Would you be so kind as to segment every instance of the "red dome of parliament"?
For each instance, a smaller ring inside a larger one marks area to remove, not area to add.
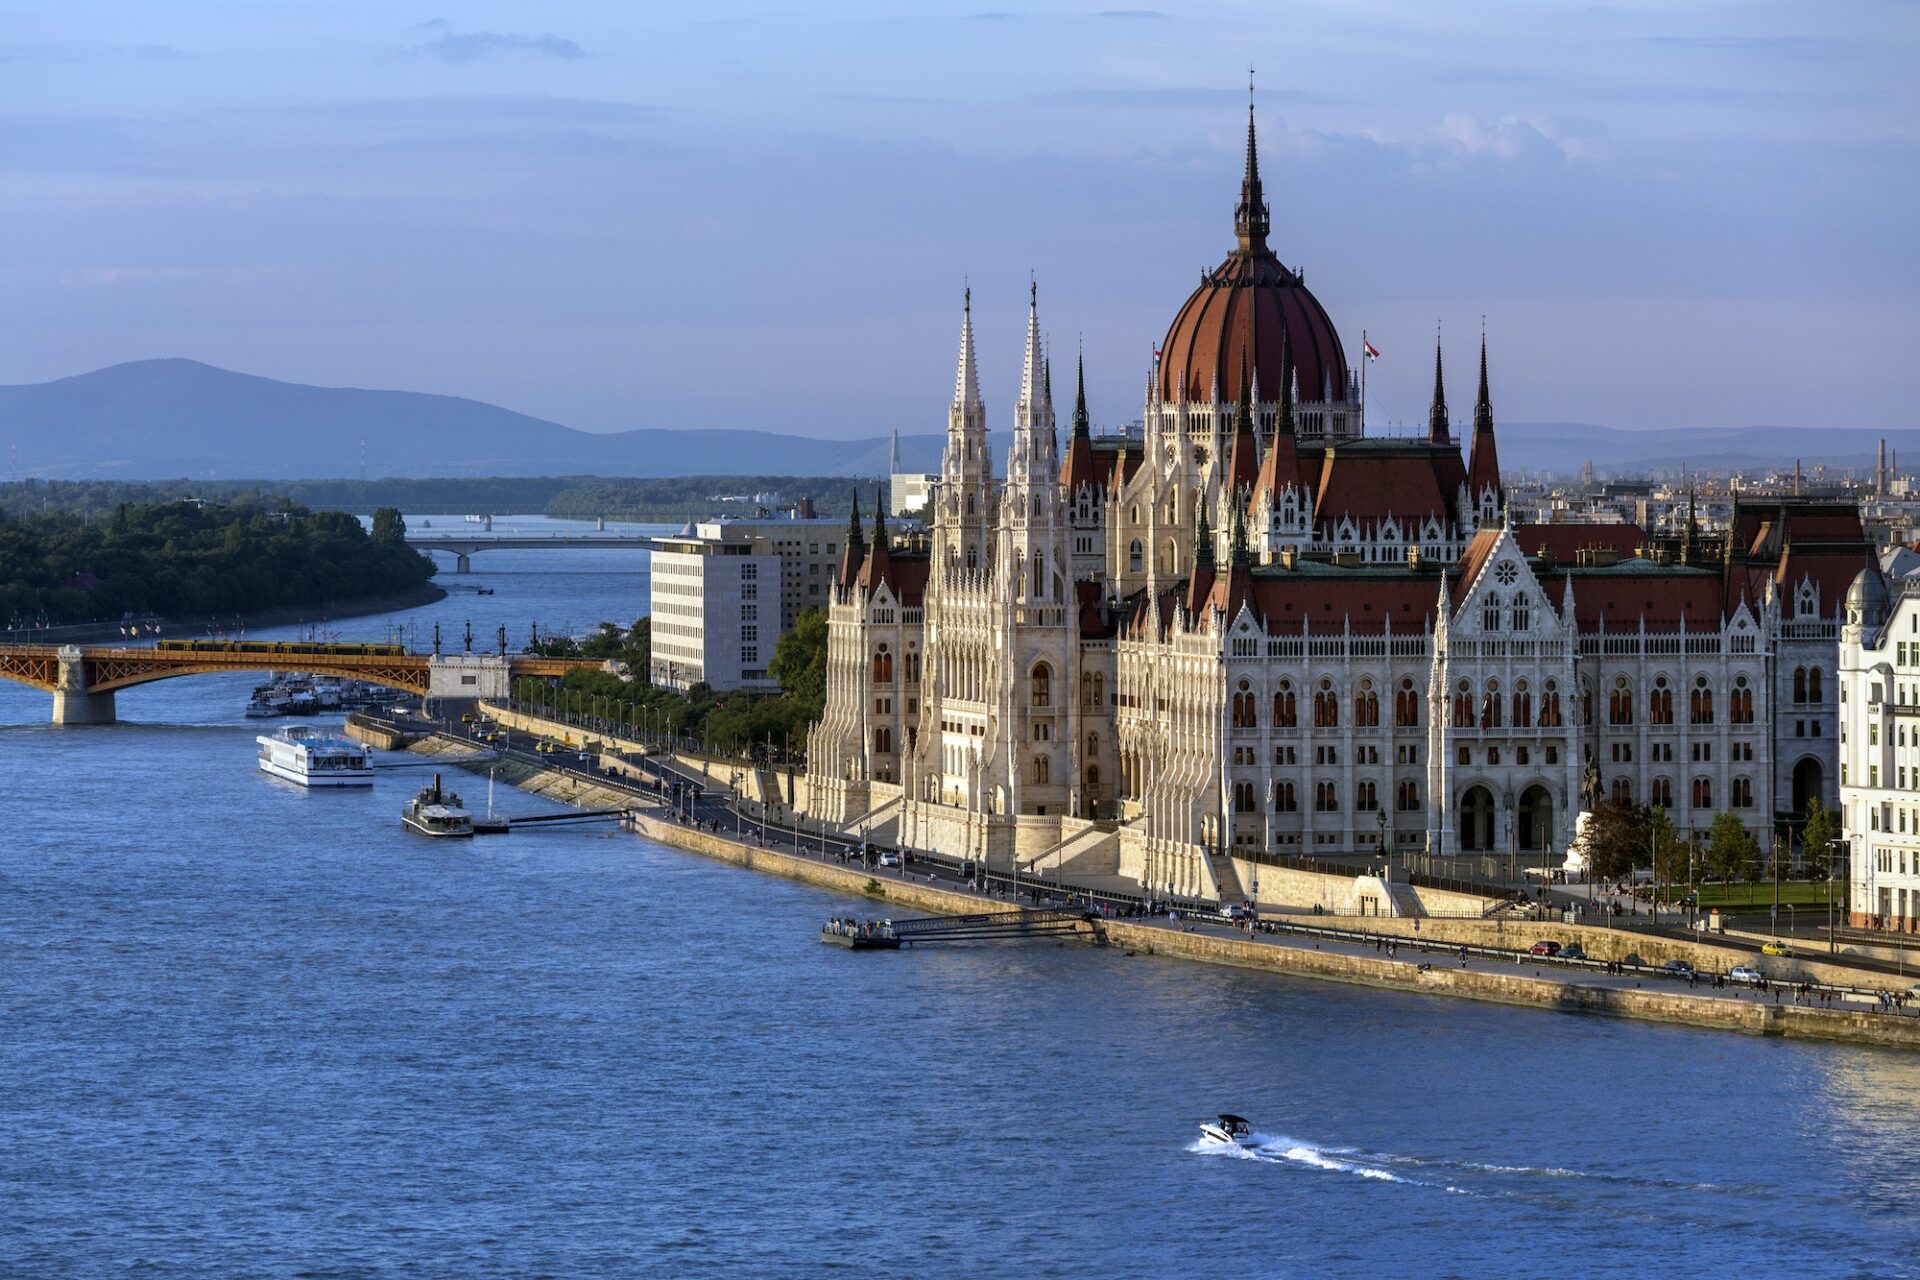
[[[1188,299],[1174,319],[1162,347],[1158,389],[1162,400],[1211,401],[1216,385],[1222,402],[1235,403],[1241,395],[1242,354],[1264,401],[1278,400],[1282,376],[1282,333],[1286,334],[1301,400],[1319,401],[1325,387],[1332,400],[1343,403],[1348,397],[1348,368],[1338,335],[1327,312],[1304,285],[1299,274],[1286,268],[1268,247],[1269,213],[1262,197],[1253,122],[1250,111],[1245,177],[1236,217],[1237,246]]]

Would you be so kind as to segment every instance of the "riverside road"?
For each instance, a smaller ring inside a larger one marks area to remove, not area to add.
[[[1389,960],[1409,967],[1468,967],[1482,972],[1530,977],[1586,987],[1672,991],[1706,999],[1785,1004],[1831,1000],[1836,1007],[1879,1008],[1878,991],[1872,988],[1824,988],[1802,998],[1792,984],[1776,982],[1759,987],[1730,980],[1717,988],[1704,970],[1694,982],[1650,966],[1627,965],[1614,972],[1599,961],[1559,959],[1528,954],[1534,936],[1553,938],[1552,924],[1515,920],[1509,926],[1528,941],[1510,948],[1461,945],[1406,937],[1382,938],[1340,928],[1337,917],[1269,916],[1254,929],[1224,920],[1208,905],[1182,904],[1149,912],[1138,897],[1093,889],[1045,877],[1021,875],[1015,885],[1005,873],[968,874],[965,863],[923,851],[908,851],[899,867],[879,867],[876,853],[864,859],[876,879],[911,879],[978,896],[985,908],[1024,900],[1036,906],[1079,906],[1100,915],[1124,917],[1158,930],[1242,937],[1259,944]],[[726,787],[651,753],[606,751],[616,766],[594,769],[578,748],[523,731],[500,730],[495,746],[501,757],[654,805],[670,820],[781,852],[838,865],[862,862],[862,841],[767,822],[738,805]],[[458,720],[414,717],[394,724],[411,732],[432,731],[456,740],[466,737]]]

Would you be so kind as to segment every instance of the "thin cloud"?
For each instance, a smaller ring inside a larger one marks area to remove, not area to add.
[[[1167,20],[1171,15],[1161,11],[1150,9],[1110,9],[1095,12],[1092,17],[1104,19],[1124,19]]]
[[[586,56],[586,52],[576,41],[551,34],[532,36],[515,33],[445,31],[435,39],[415,47],[411,52],[436,57],[453,64],[465,64],[501,54],[524,54],[561,59],[576,59]]]

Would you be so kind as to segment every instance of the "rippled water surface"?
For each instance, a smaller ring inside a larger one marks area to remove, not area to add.
[[[308,794],[257,775],[243,678],[179,681],[124,696],[115,728],[52,730],[43,695],[0,686],[0,1274],[34,1276],[787,1276],[829,1271],[914,1276],[1905,1276],[1920,1241],[1920,1057],[1440,1001],[1046,944],[855,955],[816,943],[817,924],[844,900],[602,831],[550,831],[448,846],[403,834],[396,812],[418,774],[384,774],[371,794]],[[624,618],[645,609],[641,574],[495,552],[497,595],[433,605],[424,619]],[[1195,1122],[1222,1108],[1252,1117],[1262,1142],[1248,1151],[1200,1149]],[[544,802],[503,792],[500,807],[530,813]]]

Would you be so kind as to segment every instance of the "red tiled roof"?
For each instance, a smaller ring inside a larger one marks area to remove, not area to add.
[[[1556,562],[1575,562],[1580,551],[1597,548],[1614,552],[1623,558],[1631,558],[1647,544],[1647,538],[1643,529],[1633,524],[1536,524],[1514,525],[1513,532],[1516,543],[1523,554],[1531,558],[1547,557]]]
[[[1465,475],[1456,449],[1446,446],[1396,442],[1390,447],[1363,448],[1335,446],[1324,455],[1314,513],[1316,525],[1329,535],[1343,518],[1350,518],[1363,530],[1377,526],[1390,516],[1398,522],[1403,533],[1410,533],[1432,515],[1446,527],[1457,523],[1456,497]]]
[[[1347,399],[1348,371],[1339,337],[1327,313],[1295,273],[1289,271],[1264,247],[1250,254],[1236,250],[1208,276],[1177,313],[1163,344],[1158,386],[1162,400],[1208,401],[1216,384],[1222,403],[1234,404],[1241,395],[1240,351],[1248,351],[1250,380],[1262,387],[1269,401],[1277,399],[1282,378],[1281,334],[1287,332],[1301,398],[1318,402],[1327,383],[1334,401]]]
[[[1457,567],[1458,586],[1455,592],[1456,601],[1469,590],[1487,561],[1491,557],[1498,545],[1502,531],[1498,529],[1481,529],[1475,533],[1465,549]]]
[[[1303,626],[1311,634],[1339,633],[1346,627],[1359,634],[1380,633],[1390,622],[1393,632],[1404,635],[1431,628],[1439,590],[1439,574],[1410,571],[1374,572],[1349,578],[1318,574],[1255,575],[1251,585],[1253,605],[1271,635],[1299,635]]]
[[[1711,630],[1720,627],[1723,600],[1721,577],[1711,571],[1678,569],[1646,563],[1642,571],[1634,563],[1591,571],[1565,571],[1542,578],[1550,599],[1562,599],[1567,578],[1572,576],[1577,623],[1582,632],[1637,630],[1643,619],[1649,630],[1676,631],[1684,620],[1689,629]]]

